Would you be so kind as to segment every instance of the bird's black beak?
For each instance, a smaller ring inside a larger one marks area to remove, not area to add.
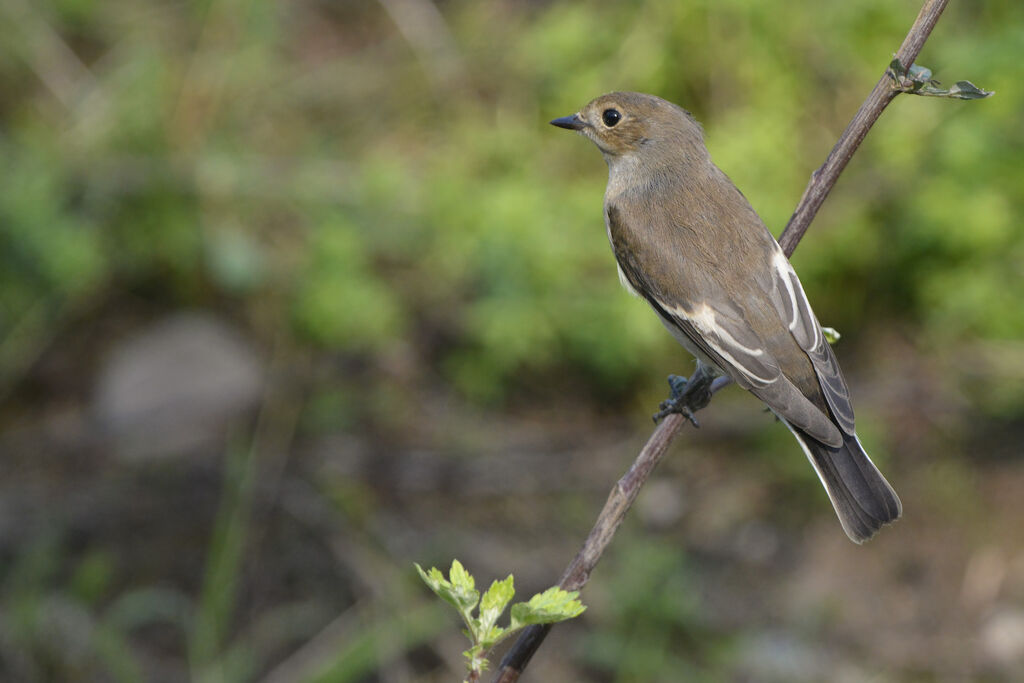
[[[585,123],[577,113],[572,115],[562,117],[551,120],[549,124],[562,128],[573,130],[580,130],[585,127]]]

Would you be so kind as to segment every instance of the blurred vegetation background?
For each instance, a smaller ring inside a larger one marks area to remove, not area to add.
[[[525,595],[552,585],[581,542],[611,485],[645,439],[668,372],[687,373],[692,363],[645,306],[621,290],[600,217],[606,169],[591,145],[546,126],[602,92],[625,89],[653,92],[689,108],[704,125],[710,152],[778,235],[816,167],[888,63],[920,7],[914,0],[771,4],[748,0],[601,2],[422,0],[163,0],[0,0],[0,679],[14,681],[450,681],[460,677],[458,626],[419,584],[411,567],[460,560],[484,583],[513,571]],[[536,681],[1010,681],[1024,669],[1024,213],[1024,5],[1013,0],[951,4],[919,59],[947,84],[965,77],[998,94],[975,104],[901,96],[877,123],[793,258],[820,320],[844,333],[836,349],[853,388],[862,439],[902,496],[907,517],[863,549],[848,543],[796,444],[742,391],[723,392],[651,483],[582,598],[591,607],[579,622],[559,627],[527,675]]]

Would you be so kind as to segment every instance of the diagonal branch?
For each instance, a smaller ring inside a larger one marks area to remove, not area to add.
[[[665,454],[668,448],[688,420],[681,415],[672,413],[659,424],[630,468],[616,484],[582,548],[563,574],[559,586],[565,590],[576,591],[583,587],[646,480]],[[855,115],[821,167],[813,173],[806,189],[779,240],[788,257],[792,254],[843,170],[881,113],[900,92],[907,91],[886,71]],[[550,625],[534,625],[525,631],[506,655],[492,683],[515,683],[551,629]],[[949,0],[927,0],[896,55],[900,64],[910,66],[915,60]],[[710,391],[714,393],[729,384],[728,378],[718,378]]]
[[[829,154],[822,166],[813,173],[806,189],[780,238],[779,242],[788,257],[792,254],[841,174],[872,126],[887,106],[902,90],[894,86],[893,80],[887,71],[880,79],[859,109]],[[915,22],[896,55],[900,63],[908,66],[913,64],[949,0],[926,0]]]

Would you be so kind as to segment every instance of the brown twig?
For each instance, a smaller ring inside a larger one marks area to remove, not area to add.
[[[566,590],[576,591],[583,587],[646,480],[665,454],[669,446],[687,422],[686,417],[672,413],[659,424],[628,471],[616,484],[582,548],[563,574],[559,586]],[[845,167],[881,113],[901,90],[886,71],[864,102],[820,168],[813,173],[802,197],[779,240],[787,256],[791,255]],[[492,683],[515,683],[550,630],[550,625],[537,625],[527,628],[506,655]],[[900,62],[907,67],[912,65],[949,0],[927,0],[896,55]],[[728,384],[727,378],[719,378],[712,388],[712,394]]]
[[[821,167],[812,174],[811,179],[779,240],[780,244],[787,255],[791,255],[841,174],[870,129],[890,102],[902,91],[895,86],[892,77],[886,72],[880,79],[851,121]],[[915,22],[896,55],[900,63],[908,67],[914,62],[949,0],[926,0]]]

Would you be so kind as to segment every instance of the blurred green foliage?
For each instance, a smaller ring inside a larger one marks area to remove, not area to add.
[[[646,541],[628,543],[628,566],[615,566],[610,569],[616,580],[615,598],[608,606],[608,619],[597,619],[592,632],[582,639],[581,659],[589,666],[610,676],[615,682],[684,680],[700,683],[729,679],[727,663],[732,655],[729,635],[714,627],[690,587],[695,583],[686,565],[686,555],[675,544]]]
[[[175,305],[202,305],[226,297],[273,329],[289,329],[308,343],[377,363],[401,345],[473,400],[497,401],[548,372],[571,373],[593,392],[623,397],[653,367],[679,366],[674,345],[643,305],[620,292],[601,224],[604,167],[593,148],[545,125],[602,92],[620,88],[653,92],[687,106],[704,123],[713,155],[778,233],[809,176],[889,59],[918,7],[916,2],[805,3],[785,10],[748,0],[604,3],[443,3],[434,23],[413,24],[373,3],[252,3],[236,0],[152,5],[64,0],[5,4],[0,52],[0,341],[0,367],[9,381],[23,371],[49,325],[87,310],[113,290],[144,291]],[[967,77],[998,95],[975,104],[901,97],[877,125],[794,259],[821,317],[855,340],[860,329],[895,324],[913,330],[931,352],[956,354],[987,340],[1020,339],[1024,330],[1024,234],[1018,228],[1024,198],[1022,65],[1024,6],[1004,1],[951,5],[920,59],[947,83]],[[1021,390],[1001,392],[996,410],[1021,413]]]

